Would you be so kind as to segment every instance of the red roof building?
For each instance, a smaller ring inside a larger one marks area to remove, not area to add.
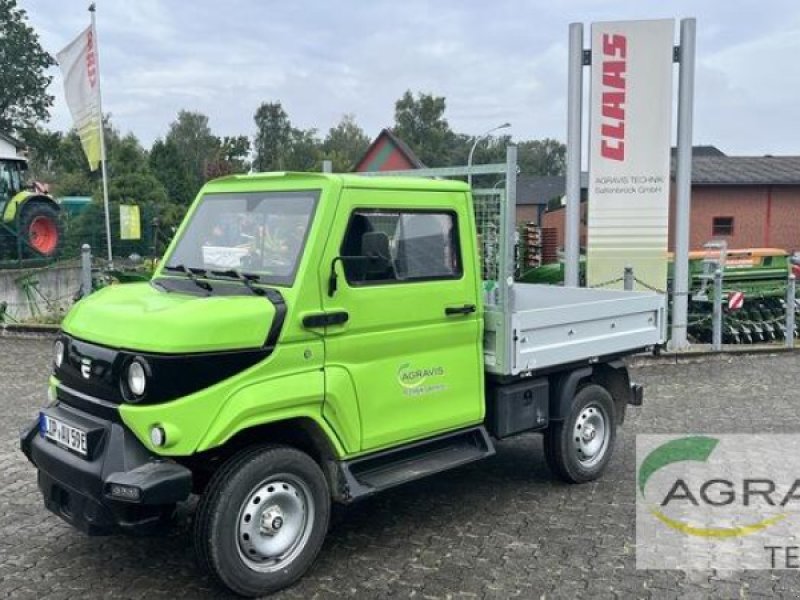
[[[388,128],[384,128],[370,145],[364,155],[355,166],[353,172],[385,171],[404,170],[420,168],[425,168],[425,166],[406,143],[398,137]]]

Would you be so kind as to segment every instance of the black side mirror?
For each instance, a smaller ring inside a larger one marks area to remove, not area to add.
[[[328,294],[331,298],[336,292],[338,285],[338,277],[336,271],[336,263],[341,262],[344,267],[348,269],[348,273],[360,276],[371,274],[380,274],[385,272],[391,267],[392,263],[388,234],[381,232],[368,232],[362,235],[360,256],[339,256],[333,259],[328,284]]]
[[[391,265],[391,257],[388,234],[382,232],[367,232],[362,237],[362,255],[367,259],[366,270],[369,273],[384,273]]]

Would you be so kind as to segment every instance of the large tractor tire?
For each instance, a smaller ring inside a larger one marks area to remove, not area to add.
[[[23,238],[22,251],[24,257],[50,257],[55,255],[63,242],[63,230],[59,218],[58,209],[49,203],[41,200],[32,200],[27,202],[22,206],[18,234]]]

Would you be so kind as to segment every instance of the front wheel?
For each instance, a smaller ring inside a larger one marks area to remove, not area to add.
[[[196,550],[201,563],[222,584],[240,595],[253,597],[271,593],[291,585],[309,569],[320,549],[327,531],[330,509],[330,497],[326,480],[318,465],[306,454],[289,447],[272,447],[246,451],[232,459],[217,472],[210,483],[197,510],[194,532]]]
[[[612,454],[616,437],[616,417],[613,399],[606,389],[596,384],[591,384],[580,389],[575,395],[569,413],[563,421],[552,423],[544,435],[544,449],[548,465],[553,472],[565,481],[572,483],[581,483],[590,481],[599,477],[607,466]]]

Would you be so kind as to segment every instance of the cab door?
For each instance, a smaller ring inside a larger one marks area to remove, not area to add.
[[[322,287],[336,290],[323,289],[324,313],[337,316],[328,321],[324,335],[326,373],[347,372],[355,394],[361,422],[362,450],[371,450],[473,424],[483,420],[482,323],[474,262],[475,253],[465,192],[430,192],[358,189],[344,189],[320,269]],[[335,262],[335,285],[331,287],[331,265]],[[376,252],[389,255],[375,262]]]

